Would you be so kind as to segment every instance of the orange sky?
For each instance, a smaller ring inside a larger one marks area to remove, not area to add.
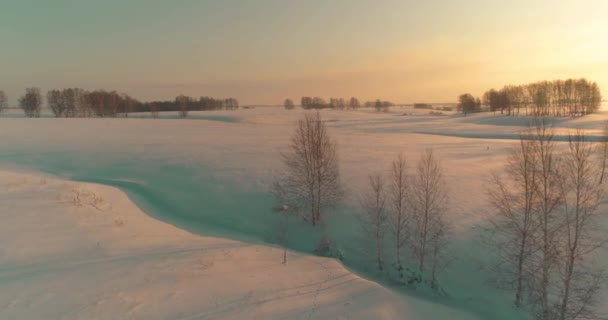
[[[0,61],[0,90],[6,90],[13,105],[26,86],[39,86],[43,91],[76,85],[88,89],[102,88],[126,92],[142,100],[170,99],[181,93],[196,96],[237,97],[243,104],[279,104],[288,97],[298,100],[301,95],[345,97],[356,96],[363,100],[380,98],[400,103],[455,101],[459,94],[467,92],[477,95],[492,87],[556,78],[585,77],[599,83],[601,88],[608,88],[608,0],[559,1],[547,0],[504,0],[426,1],[388,0],[379,2],[362,0],[336,1],[309,0],[209,1],[186,0],[178,2],[147,0],[88,2],[61,0],[51,2],[31,0],[7,0],[0,12],[0,36],[4,56]]]

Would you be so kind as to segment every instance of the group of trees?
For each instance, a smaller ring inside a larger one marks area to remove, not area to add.
[[[447,194],[440,167],[432,151],[427,151],[421,157],[413,174],[409,174],[405,158],[401,155],[392,163],[388,183],[383,175],[378,174],[369,176],[369,190],[361,196],[361,226],[370,243],[374,243],[373,256],[378,269],[389,275],[398,274],[398,281],[412,283],[427,278],[433,286],[437,285],[437,272],[444,266],[448,229],[448,225],[444,216],[447,203]],[[313,226],[323,226],[324,216],[327,210],[338,205],[344,196],[344,188],[340,180],[338,157],[336,144],[330,137],[326,127],[318,112],[313,114],[306,114],[298,123],[287,150],[281,154],[285,168],[275,178],[272,189],[278,204],[275,211],[288,215],[298,215]],[[387,270],[386,266],[385,247],[391,247],[393,269]],[[329,252],[327,236],[325,233],[318,252]],[[285,225],[281,224],[280,233],[283,240],[286,234]],[[416,261],[407,266],[406,261]]]
[[[159,112],[177,111],[180,117],[187,117],[190,110],[191,111],[202,111],[225,110],[235,110],[239,108],[239,104],[238,100],[234,98],[218,99],[205,96],[196,99],[196,98],[184,95],[180,95],[171,101],[156,101],[141,103],[137,104],[135,110],[138,112],[150,112],[153,117],[157,117]]]
[[[457,106],[457,110],[462,112],[465,116],[469,113],[481,112],[481,102],[479,98],[476,98],[472,96],[473,95],[467,93],[459,96],[459,101]]]
[[[554,140],[553,130],[540,120],[534,126],[522,135],[518,145],[511,151],[503,173],[495,175],[488,192],[490,201],[496,213],[491,219],[490,243],[500,259],[497,269],[502,283],[513,290],[515,306],[530,306],[537,319],[554,320],[595,319],[593,308],[596,302],[602,271],[594,268],[593,255],[596,250],[602,247],[606,239],[597,228],[600,214],[597,209],[602,198],[601,178],[604,161],[597,161],[597,146],[581,131],[570,135],[565,149],[558,148]]]
[[[495,213],[491,216],[488,243],[499,259],[495,269],[499,283],[513,290],[515,306],[529,308],[539,320],[560,320],[593,319],[603,272],[592,263],[595,251],[602,247],[607,239],[598,228],[601,214],[597,209],[602,199],[602,178],[608,152],[608,139],[599,147],[581,131],[571,134],[564,148],[558,148],[551,128],[541,119],[522,135],[519,143],[511,150],[503,172],[495,175],[487,189],[489,201]],[[434,288],[439,288],[436,274],[447,265],[450,224],[446,217],[448,194],[441,168],[432,150],[422,154],[411,174],[404,156],[400,155],[391,163],[388,175],[376,173],[368,176],[368,184],[360,198],[360,223],[365,239],[360,254],[368,254],[373,265],[384,274],[402,283],[413,284],[426,280]],[[289,147],[282,155],[285,168],[275,179],[272,190],[278,202],[277,210],[287,216],[293,215],[302,217],[314,226],[322,226],[327,210],[339,205],[345,194],[340,178],[337,148],[318,113],[305,115],[298,123]],[[325,232],[320,246],[327,253],[328,241]],[[281,229],[282,238],[287,236],[286,229]]]
[[[119,115],[128,116],[129,112],[133,112],[139,102],[125,94],[120,94],[114,91],[107,91],[103,90],[89,91],[79,88],[68,88],[68,89],[48,91],[46,97],[48,106],[55,117],[88,117],[92,116],[103,117],[115,117]],[[28,117],[39,117],[41,113],[41,109],[43,102],[43,97],[40,88],[27,88],[25,94],[19,98],[19,106]]]
[[[491,89],[483,95],[483,104],[487,106],[493,112],[499,111],[508,115],[518,115],[524,111],[526,115],[543,116],[572,116],[589,114],[595,112],[599,109],[602,99],[599,87],[596,82],[591,82],[583,78],[581,79],[573,79],[537,82],[525,85],[513,86],[506,86],[500,90]]]
[[[46,97],[47,105],[55,117],[113,117],[122,116],[126,117],[133,112],[150,112],[153,117],[157,117],[160,111],[177,111],[181,117],[186,117],[189,111],[210,110],[234,110],[239,108],[239,103],[235,98],[219,99],[208,97],[201,97],[197,99],[183,95],[177,97],[172,101],[159,101],[142,103],[126,94],[121,94],[114,91],[99,90],[89,91],[79,88],[70,88],[61,90],[51,90],[47,92]],[[19,106],[28,117],[40,117],[44,98],[39,88],[27,88],[25,94],[19,98]],[[5,93],[0,90],[0,113],[8,107],[8,101]]]
[[[301,104],[302,108],[307,109],[318,109],[329,108],[342,110],[347,109],[356,109],[360,107],[360,103],[358,99],[354,97],[350,98],[348,101],[342,98],[330,98],[329,104],[323,98],[317,97],[301,97]]]
[[[305,96],[300,99],[302,108],[307,109],[319,109],[328,108],[342,110],[348,109],[351,110],[356,110],[362,106],[357,98],[353,97],[349,99],[339,98],[330,98],[329,102],[326,102],[323,98],[317,97],[309,97]],[[394,104],[388,101],[375,100],[377,101],[369,101],[364,104],[365,107],[375,108],[379,111],[387,111],[389,107],[393,106]],[[286,109],[292,109],[296,107],[292,99],[286,99],[283,104]]]
[[[383,101],[378,99],[374,101],[369,101],[365,102],[364,106],[370,108],[375,108],[377,112],[378,111],[388,112],[386,111],[388,111],[390,107],[394,106],[394,104],[393,103],[388,101]]]
[[[361,216],[362,226],[370,241],[374,243],[373,255],[379,270],[385,270],[386,260],[384,251],[387,235],[393,252],[392,265],[398,276],[398,281],[412,283],[428,279],[433,288],[438,288],[437,273],[447,264],[446,253],[449,225],[445,217],[448,201],[446,185],[443,179],[442,170],[432,150],[427,150],[420,157],[413,174],[409,173],[406,159],[401,155],[392,162],[387,181],[382,174],[370,174],[368,189],[361,198],[363,212]],[[403,256],[407,256],[407,261],[414,261],[411,265],[404,264]],[[386,270],[389,275],[392,271]]]

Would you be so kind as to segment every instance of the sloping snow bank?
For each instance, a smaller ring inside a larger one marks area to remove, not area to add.
[[[474,319],[462,312],[411,297],[406,297],[352,274],[335,260],[290,253],[287,266],[282,264],[282,250],[276,248],[217,238],[197,236],[151,218],[142,212],[119,190],[111,187],[66,181],[39,175],[0,171],[0,311],[0,318],[7,319],[354,319]]]

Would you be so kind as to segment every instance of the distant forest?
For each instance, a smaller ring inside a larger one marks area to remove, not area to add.
[[[593,113],[599,110],[602,98],[598,84],[583,78],[551,81],[542,81],[524,85],[508,85],[499,90],[490,89],[479,99],[468,93],[459,96],[458,110],[465,114],[486,111],[497,112],[511,116],[525,115],[534,116],[575,116]],[[161,112],[174,111],[181,117],[187,117],[189,111],[234,110],[239,109],[239,101],[234,98],[215,98],[204,96],[197,98],[181,95],[172,100],[141,102],[125,94],[114,91],[98,90],[89,91],[79,88],[70,88],[61,90],[51,90],[47,92],[46,99],[48,107],[56,117],[128,117],[131,112],[148,112],[155,118]],[[348,109],[353,110],[363,106],[385,112],[396,104],[378,99],[361,104],[357,98],[331,98],[327,101],[319,97],[304,96],[300,100],[300,106],[304,109],[321,109],[328,108],[340,110]],[[39,88],[27,88],[25,94],[18,99],[19,106],[28,117],[40,117],[44,96]],[[0,114],[9,107],[6,94],[0,90]],[[286,99],[283,104],[287,110],[297,107],[292,99]],[[432,109],[432,104],[416,103],[414,109]]]
[[[482,111],[482,106],[486,106],[489,111],[515,116],[522,114],[534,116],[572,116],[590,114],[598,111],[602,102],[602,98],[598,83],[583,79],[573,79],[537,82],[524,85],[512,85],[506,86],[499,90],[491,89],[484,94],[482,99],[476,98],[469,94],[464,94],[459,97],[458,109],[464,113],[478,112]]]
[[[47,91],[46,98],[48,107],[56,117],[117,117],[122,116],[127,117],[132,112],[150,112],[153,116],[157,116],[159,112],[172,111],[177,111],[181,117],[186,117],[189,111],[216,110],[236,110],[239,106],[238,100],[233,98],[219,99],[208,97],[201,97],[197,99],[183,95],[177,96],[174,100],[164,101],[141,102],[125,94],[121,94],[114,91],[97,90],[89,91],[79,88],[67,88],[69,89]],[[19,106],[28,117],[40,117],[43,100],[43,96],[39,88],[27,88],[25,94],[19,98]],[[0,90],[0,113],[8,107],[6,94]]]
[[[300,99],[302,109],[321,109],[328,108],[341,110],[350,109],[352,110],[360,108],[362,106],[358,99],[354,96],[349,99],[339,98],[330,98],[328,103],[322,97],[313,97],[305,96]],[[389,107],[396,105],[392,102],[379,100],[364,102],[363,107],[373,108],[372,107],[379,111],[387,111]],[[287,109],[291,109],[295,108],[294,102],[290,99],[286,99],[283,106]]]

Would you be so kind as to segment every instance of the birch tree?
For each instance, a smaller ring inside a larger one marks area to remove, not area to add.
[[[521,136],[517,147],[511,150],[503,174],[496,174],[492,176],[492,182],[488,189],[488,196],[495,213],[489,220],[491,225],[491,237],[489,241],[492,249],[498,254],[499,260],[498,270],[500,270],[499,277],[505,277],[506,284],[514,289],[514,304],[518,307],[522,305],[525,288],[525,280],[528,274],[530,262],[533,251],[533,244],[535,233],[539,227],[535,218],[538,193],[538,179],[537,174],[534,141],[530,140],[529,133]]]
[[[603,242],[597,229],[599,213],[597,209],[599,205],[602,193],[601,186],[597,184],[596,178],[600,173],[601,169],[594,160],[594,145],[582,131],[578,131],[575,135],[569,135],[568,149],[565,154],[561,172],[563,181],[562,190],[564,201],[563,216],[563,228],[560,233],[559,250],[561,254],[559,260],[559,274],[561,282],[557,313],[560,320],[591,319],[596,317],[593,308],[597,300],[598,293],[601,276],[601,270],[593,270],[589,265],[592,253],[602,246]]]
[[[279,186],[284,189],[287,196],[300,207],[309,211],[307,219],[313,226],[321,225],[325,211],[339,203],[343,196],[343,188],[340,178],[337,148],[335,141],[331,139],[326,126],[321,119],[320,112],[304,114],[303,119],[299,120],[291,139],[291,143],[286,151],[281,154],[285,169],[276,180]]]
[[[379,174],[375,174],[368,177],[368,190],[361,198],[361,204],[363,212],[360,218],[362,228],[367,236],[370,237],[374,244],[374,258],[380,271],[384,270],[384,241],[387,219],[386,205],[385,184],[383,177]]]
[[[400,278],[403,278],[403,273],[402,254],[404,249],[407,245],[409,237],[408,225],[410,216],[410,194],[411,190],[410,185],[410,177],[408,173],[407,165],[405,157],[400,154],[391,164],[388,205],[390,214],[390,229],[392,233],[396,260],[395,267],[399,273]]]
[[[537,195],[539,203],[537,217],[539,225],[539,230],[536,242],[538,254],[535,258],[535,272],[537,276],[534,294],[538,308],[538,318],[544,320],[551,320],[551,306],[550,302],[551,288],[551,275],[555,268],[557,260],[557,253],[556,240],[561,227],[561,223],[558,211],[562,201],[561,179],[559,175],[559,158],[555,146],[553,129],[548,127],[544,120],[537,120],[533,134],[530,138],[534,141],[534,154],[538,179]]]
[[[444,235],[446,230],[444,215],[448,199],[442,173],[442,169],[436,159],[432,150],[427,150],[421,157],[417,165],[416,173],[414,173],[412,194],[413,206],[413,224],[414,230],[411,243],[412,251],[417,263],[418,269],[422,275],[429,267],[429,262],[433,278],[444,251],[442,247],[446,244]]]

